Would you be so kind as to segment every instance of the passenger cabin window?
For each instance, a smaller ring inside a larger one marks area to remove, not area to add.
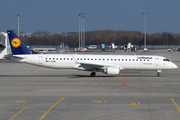
[[[51,58],[48,59],[51,60]]]
[[[73,58],[70,59],[73,60]]]
[[[62,60],[62,58],[59,59]]]

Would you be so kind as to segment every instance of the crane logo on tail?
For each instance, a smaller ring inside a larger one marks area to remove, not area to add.
[[[20,39],[16,38],[13,38],[15,39],[12,39],[11,44],[14,48],[18,48],[21,44],[21,43]]]

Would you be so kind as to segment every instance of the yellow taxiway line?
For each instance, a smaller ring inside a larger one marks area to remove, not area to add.
[[[159,86],[163,86],[161,85],[129,85],[132,86],[152,86],[154,87]]]
[[[15,101],[11,101],[14,102],[26,102],[26,100],[13,100]]]
[[[27,106],[25,107],[17,113],[12,117],[8,120],[11,120],[15,117],[25,109],[29,106]]]
[[[93,102],[98,103],[102,103],[106,101],[104,100],[94,100]]]
[[[22,83],[16,83],[13,85],[25,85]]]
[[[52,106],[51,107],[39,120],[41,120],[50,112],[53,107],[64,99],[63,97],[62,99],[58,101]]]
[[[171,98],[172,101],[175,105],[179,112],[180,112],[180,109],[176,102]]]
[[[140,103],[127,103],[127,105],[140,105]]]

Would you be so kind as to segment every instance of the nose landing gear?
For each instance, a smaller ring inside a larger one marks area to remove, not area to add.
[[[91,77],[95,77],[96,76],[96,72],[92,72],[90,75]]]
[[[158,71],[157,76],[158,77],[160,77],[160,73]]]
[[[160,77],[160,72],[161,74],[162,70],[157,70],[157,77]]]

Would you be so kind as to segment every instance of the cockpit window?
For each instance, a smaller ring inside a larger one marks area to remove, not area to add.
[[[169,61],[171,60],[165,59],[162,60],[165,61]]]

